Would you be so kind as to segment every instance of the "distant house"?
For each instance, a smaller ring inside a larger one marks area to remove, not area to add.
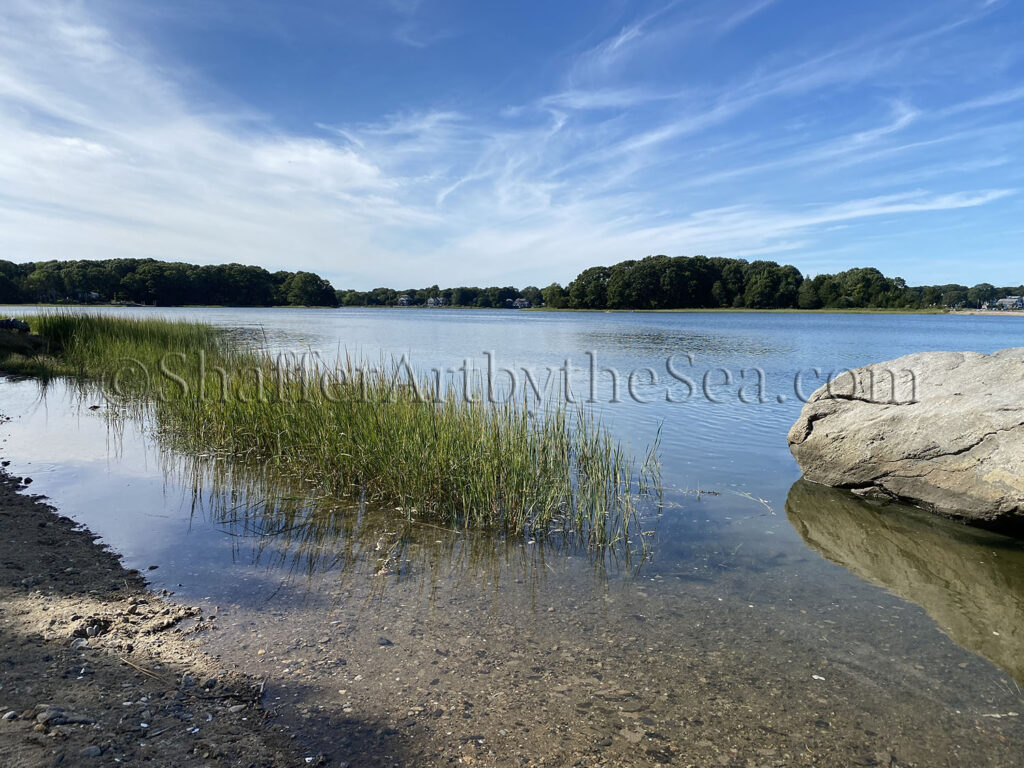
[[[1015,310],[1024,309],[1024,297],[1020,296],[1009,296],[996,301],[995,306],[1000,309],[1006,309]]]
[[[443,297],[429,297],[426,302],[426,306],[432,308],[445,306],[447,302]]]
[[[397,300],[397,306],[409,306],[411,303],[411,298],[408,294],[404,294],[399,296]]]
[[[527,299],[523,298],[516,298],[512,304],[513,309],[525,309],[531,307],[531,303]]]

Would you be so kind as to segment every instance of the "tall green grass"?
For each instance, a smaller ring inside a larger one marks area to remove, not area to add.
[[[657,487],[656,447],[638,465],[592,416],[554,400],[536,414],[514,403],[490,404],[434,382],[400,380],[398,368],[370,373],[349,360],[336,369],[319,362],[274,357],[264,349],[204,324],[65,313],[30,317],[31,330],[45,341],[50,354],[22,364],[27,373],[74,377],[85,389],[101,387],[118,414],[148,419],[164,445],[184,454],[226,457],[302,480],[320,493],[401,507],[409,517],[436,521],[455,527],[486,527],[518,532],[570,531],[591,545],[602,547],[628,540],[637,533],[638,498]]]
[[[123,317],[81,313],[55,312],[23,318],[30,324],[32,334],[42,341],[41,349],[34,355],[13,354],[0,361],[0,368],[7,372],[35,376],[44,379],[66,376],[82,381],[110,381],[115,375],[134,390],[133,369],[136,377],[144,370],[158,371],[160,361],[169,353],[195,354],[200,349],[219,358],[229,358],[232,354],[228,338],[213,327],[199,323]],[[139,386],[137,395],[142,396],[144,387]],[[143,367],[136,366],[133,361],[141,363]]]

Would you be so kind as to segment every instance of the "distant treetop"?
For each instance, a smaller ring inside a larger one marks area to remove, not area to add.
[[[328,281],[311,272],[270,272],[260,267],[232,264],[203,266],[146,259],[54,261],[18,264],[0,260],[0,303],[100,303],[123,302],[162,306],[189,305],[265,306],[401,306],[498,308],[649,309],[722,308],[787,309],[913,309],[935,307],[980,307],[1006,297],[1024,295],[1024,286],[997,287],[988,283],[974,285],[908,286],[902,278],[885,276],[875,268],[856,268],[806,279],[796,267],[771,261],[659,255],[584,269],[567,287],[554,282],[544,288],[503,286],[404,289],[378,288],[369,291],[335,290]]]
[[[311,306],[337,306],[336,292],[328,281],[312,273],[280,271],[272,273],[260,267],[237,264],[213,265],[197,265],[148,259],[112,259],[97,261],[88,260],[15,263],[0,260],[0,303],[101,303],[122,302],[164,306],[191,305],[263,306],[286,305]]]

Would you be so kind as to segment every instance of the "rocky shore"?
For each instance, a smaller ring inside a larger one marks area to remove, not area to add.
[[[125,570],[116,555],[95,542],[94,536],[37,498],[20,493],[31,480],[0,475],[0,729],[0,764],[8,768],[134,764],[161,765],[287,766],[320,764],[320,758],[302,753],[294,739],[261,706],[262,683],[221,669],[216,660],[197,649],[196,633],[216,631],[216,617],[194,608],[176,605],[149,591],[141,573]]]

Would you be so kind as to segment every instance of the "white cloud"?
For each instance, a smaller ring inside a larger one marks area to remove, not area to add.
[[[789,175],[804,166],[871,160],[942,136],[894,144],[896,138],[935,123],[907,99],[892,101],[889,117],[865,116],[839,136],[808,142],[770,124],[745,132],[745,124],[767,104],[858,82],[892,63],[892,55],[865,43],[805,60],[778,62],[719,91],[691,87],[661,88],[600,78],[640,49],[649,36],[675,27],[641,19],[578,57],[563,86],[523,106],[503,111],[416,110],[356,125],[311,125],[309,135],[283,132],[250,114],[213,113],[192,108],[172,66],[118,37],[80,5],[9,0],[0,13],[0,253],[13,259],[151,257],[206,262],[238,261],[321,271],[341,286],[451,282],[538,282],[571,278],[582,266],[659,252],[748,255],[791,252],[811,247],[826,228],[844,222],[980,207],[1009,196],[1007,185],[967,192],[955,187],[875,197],[808,187],[823,198],[814,204],[782,194],[758,197],[742,185],[719,189],[718,183],[771,170]],[[768,5],[760,1],[723,23],[736,25]],[[585,72],[590,79],[577,87],[571,81]]]

